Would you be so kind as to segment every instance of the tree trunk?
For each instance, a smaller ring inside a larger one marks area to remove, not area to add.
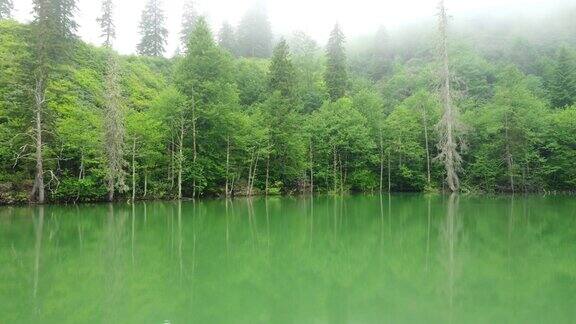
[[[265,187],[265,195],[268,196],[269,190],[269,169],[270,155],[268,152],[266,163],[266,170]]]
[[[196,167],[197,154],[196,121],[196,113],[194,96],[192,96],[192,129],[193,151],[193,161],[192,159],[193,165],[194,174],[193,179],[193,198],[196,198],[196,183],[197,165]]]
[[[42,112],[45,99],[45,92],[44,81],[42,77],[38,77],[36,81],[35,94],[35,119],[36,151],[35,155],[36,159],[36,172],[35,179],[31,195],[31,199],[37,198],[37,202],[41,204],[45,203],[45,194],[43,173],[43,157],[42,126],[43,122],[42,117]]]
[[[509,135],[508,131],[509,125],[508,120],[508,116],[509,115],[505,114],[505,143],[506,141],[505,150],[505,159],[507,164],[511,189],[512,193],[515,193],[514,175],[513,172],[513,157],[511,153],[509,142]]]
[[[344,182],[343,173],[343,164],[341,158],[341,157],[338,153],[339,168],[340,174],[339,179],[340,177],[340,192],[342,195],[343,191],[343,186]]]
[[[115,189],[124,190],[125,186],[125,178],[124,169],[125,165],[124,154],[124,136],[125,132],[124,127],[122,110],[120,106],[121,98],[121,91],[119,83],[119,74],[117,61],[115,56],[111,53],[109,53],[105,77],[104,114],[104,122],[105,134],[104,149],[107,160],[108,200],[113,202]]]
[[[135,163],[136,147],[136,137],[134,137],[133,140],[132,160],[132,202],[136,201],[135,200],[136,192],[136,167]]]
[[[336,145],[334,145],[333,148],[333,190],[335,194],[337,191],[337,175],[336,177],[337,171],[337,156]]]
[[[427,159],[427,181],[429,185],[431,181],[430,161],[429,144],[428,132],[427,125],[427,117],[425,112],[423,112],[423,119],[425,138],[426,157]]]
[[[460,186],[457,170],[460,164],[460,157],[457,148],[456,138],[454,133],[457,122],[457,116],[451,100],[449,60],[448,55],[447,25],[448,21],[444,0],[440,0],[439,9],[439,30],[441,39],[440,48],[440,53],[442,61],[441,77],[442,85],[441,97],[444,109],[444,114],[440,123],[441,135],[441,139],[439,145],[441,152],[440,156],[443,160],[445,165],[448,186],[452,192],[458,191]]]
[[[310,193],[313,194],[314,192],[314,168],[313,151],[312,140],[310,140],[310,163]]]
[[[388,153],[388,191],[390,194],[391,190],[391,156],[389,151]]]
[[[147,195],[147,191],[148,177],[148,173],[146,168],[144,171],[144,188],[143,197],[146,197]]]
[[[384,156],[383,137],[381,129],[379,135],[380,139],[380,184],[379,189],[381,194],[383,190],[383,182],[384,162]]]
[[[246,191],[246,195],[249,196],[251,195],[250,190],[251,181],[252,177],[252,170],[254,162],[254,153],[253,153],[251,158],[250,163],[249,169],[247,186]]]
[[[227,140],[226,159],[226,174],[225,193],[225,197],[228,198],[229,196],[229,168],[230,148],[230,139],[228,135]]]
[[[170,161],[169,175],[170,185],[170,190],[171,192],[174,187],[174,143],[174,139],[173,134],[171,138],[170,149],[170,156],[171,154]]]
[[[182,199],[182,172],[183,166],[182,168],[183,160],[183,151],[184,129],[184,122],[182,119],[181,121],[179,139],[179,146],[178,159],[177,157],[178,163],[178,199]]]
[[[249,195],[252,196],[253,194],[254,181],[255,181],[259,156],[257,153],[256,156],[254,164],[254,168],[252,172],[252,179],[249,186]]]

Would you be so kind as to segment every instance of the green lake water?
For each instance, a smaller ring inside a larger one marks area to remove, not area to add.
[[[507,323],[576,323],[576,198],[565,196],[534,196],[462,197],[413,195],[360,195],[343,197],[333,196],[199,201],[195,202],[151,202],[130,204],[27,207],[0,207],[0,323]]]

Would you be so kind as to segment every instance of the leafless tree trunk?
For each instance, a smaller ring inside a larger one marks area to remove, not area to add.
[[[444,162],[447,176],[446,180],[451,191],[455,192],[459,190],[460,184],[457,172],[461,163],[461,158],[458,151],[458,145],[455,132],[458,125],[458,116],[456,107],[453,106],[450,87],[450,74],[448,54],[448,50],[447,29],[448,21],[444,0],[440,0],[439,7],[439,17],[440,49],[441,67],[440,75],[441,83],[441,96],[444,112],[439,125],[440,133],[440,138],[438,146],[440,150],[438,158]]]
[[[311,139],[309,144],[310,156],[310,193],[313,194],[314,192],[314,167],[313,152],[313,148],[312,141]]]
[[[148,172],[146,168],[144,170],[144,188],[143,197],[146,197],[147,195],[148,176]]]
[[[132,202],[136,201],[135,200],[136,194],[136,163],[135,159],[136,155],[136,137],[133,138],[132,157]]]
[[[337,175],[336,177],[337,171],[337,156],[336,145],[334,145],[333,148],[333,189],[334,193],[338,192],[337,191]]]
[[[185,129],[184,120],[185,119],[181,118],[180,123],[180,131],[179,135],[178,152],[177,162],[178,166],[178,199],[182,199],[182,180],[183,166],[182,168],[183,162],[183,145],[184,135]]]
[[[511,189],[512,193],[515,193],[514,174],[513,172],[514,162],[509,143],[509,130],[508,115],[509,114],[505,113],[505,143],[506,141],[505,150],[505,160],[508,168],[510,184]]]
[[[384,153],[383,136],[382,131],[381,129],[379,133],[380,147],[380,184],[379,189],[381,194],[383,190],[383,182],[384,162]]]
[[[194,174],[193,181],[193,198],[196,198],[196,181],[197,167],[196,163],[197,159],[197,143],[196,122],[196,109],[194,96],[192,96],[192,102],[191,100],[192,108],[192,129],[193,151],[193,161],[192,159],[193,165]]]
[[[429,141],[427,119],[427,115],[425,111],[423,109],[423,121],[425,140],[426,155],[427,161],[427,181],[429,185],[431,181],[431,177],[430,164],[431,166],[430,160]]]
[[[172,134],[171,138],[170,147],[170,153],[171,157],[170,159],[169,174],[170,186],[170,190],[171,192],[174,187],[174,162],[175,159],[174,154],[174,137]]]
[[[108,200],[113,202],[115,189],[124,190],[125,186],[124,162],[124,134],[125,134],[121,104],[121,92],[119,82],[117,61],[113,54],[109,53],[107,69],[105,79],[105,86],[106,90],[105,94],[104,117],[105,137],[104,142],[105,148],[104,148],[107,161],[107,168],[106,172],[108,192]]]
[[[388,187],[388,191],[390,194],[391,190],[391,156],[389,151],[388,154]]]
[[[258,162],[259,158],[259,154],[257,152],[256,154],[253,169],[251,172],[251,181],[249,178],[248,192],[249,196],[252,196],[253,194],[253,189],[254,183],[256,176]]]
[[[225,193],[225,197],[228,198],[229,196],[229,169],[230,149],[230,140],[229,136],[227,136],[227,140],[226,159],[226,174]]]
[[[266,165],[266,170],[265,187],[265,195],[268,196],[269,190],[269,169],[270,155],[268,152],[267,156]]]
[[[36,84],[34,93],[35,101],[35,143],[36,150],[35,154],[36,158],[36,172],[35,179],[31,195],[32,200],[36,198],[36,201],[42,205],[45,201],[45,193],[43,172],[43,143],[42,139],[43,123],[42,114],[45,101],[45,81],[43,76],[36,76]]]

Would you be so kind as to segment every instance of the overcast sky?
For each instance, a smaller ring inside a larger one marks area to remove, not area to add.
[[[326,39],[335,22],[340,22],[348,38],[373,32],[380,26],[393,29],[403,24],[433,18],[436,10],[437,0],[259,0],[266,5],[274,34],[287,34],[295,30],[304,31],[322,44]],[[570,3],[570,0],[445,0],[451,16],[470,14],[503,14],[524,15],[542,14],[563,3]],[[117,28],[117,37],[114,46],[120,53],[127,54],[133,53],[139,40],[138,27],[141,12],[147,0],[115,0],[115,20]],[[199,13],[206,16],[215,34],[224,20],[236,25],[246,10],[255,4],[257,0],[198,0],[194,2]],[[100,44],[99,29],[95,19],[100,15],[100,0],[78,0],[78,10],[76,19],[80,26],[78,33],[82,39],[93,44]],[[182,6],[186,0],[163,0],[163,7],[167,16],[167,27],[170,32],[166,54],[171,57],[178,45]],[[18,21],[29,22],[32,18],[32,0],[14,0],[15,10],[14,16]]]

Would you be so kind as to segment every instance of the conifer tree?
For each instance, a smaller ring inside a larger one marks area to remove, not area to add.
[[[112,47],[112,40],[116,37],[115,31],[115,27],[113,19],[113,6],[114,8],[113,0],[103,0],[101,6],[102,16],[96,19],[99,24],[102,32],[101,37],[103,37],[104,41],[103,45],[106,47]]]
[[[559,108],[569,106],[576,102],[576,60],[569,54],[571,54],[566,47],[561,47],[558,53],[556,65],[554,69],[554,73],[551,88],[551,97],[553,106]]]
[[[46,101],[46,89],[52,71],[56,65],[60,63],[69,51],[70,44],[75,37],[77,25],[73,18],[73,14],[76,7],[75,0],[33,0],[34,19],[32,27],[34,46],[34,77],[35,81],[34,96],[34,139],[36,166],[35,179],[30,198],[39,203],[45,203],[44,172],[44,158],[43,154],[44,144],[43,134],[45,130],[44,120]]]
[[[13,4],[12,0],[0,0],[0,20],[4,19],[8,19],[12,17]]]
[[[198,19],[198,15],[194,5],[194,1],[188,0],[184,5],[183,10],[181,31],[180,34],[180,39],[183,47],[186,48],[190,36],[193,30]]]
[[[290,55],[288,46],[286,40],[282,39],[274,49],[269,74],[269,87],[272,92],[279,91],[283,97],[288,98],[292,96],[295,88],[295,70],[290,59]]]
[[[345,38],[338,24],[336,24],[330,36],[327,46],[327,64],[324,77],[327,89],[331,100],[335,101],[345,96],[348,84],[348,77],[346,63],[346,55],[344,45]]]
[[[140,42],[137,46],[137,50],[140,55],[149,56],[162,56],[165,50],[166,40],[169,31],[165,27],[165,17],[161,8],[161,4],[160,0],[149,0],[142,14],[140,25],[139,24],[140,33],[142,37]]]
[[[228,51],[232,54],[236,55],[237,51],[237,45],[236,36],[233,28],[228,22],[224,22],[218,34],[218,43],[220,47]]]
[[[239,54],[244,57],[254,57],[265,58],[270,57],[272,49],[272,39],[273,37],[270,23],[267,16],[265,9],[260,6],[257,6],[246,13],[240,22],[238,27],[237,36]]]

